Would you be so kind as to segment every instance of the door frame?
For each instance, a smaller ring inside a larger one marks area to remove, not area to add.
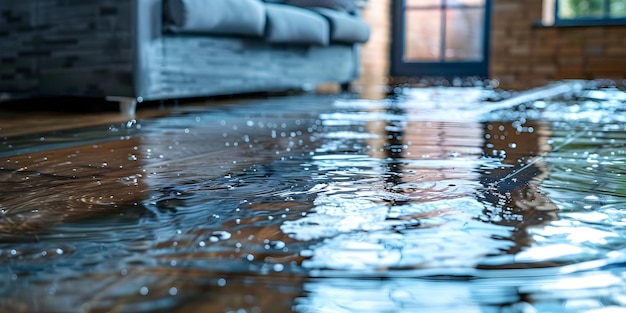
[[[390,75],[396,77],[400,76],[433,77],[462,77],[473,76],[488,77],[489,69],[490,42],[491,22],[491,4],[492,0],[485,0],[485,7],[483,41],[483,61],[473,61],[427,62],[416,62],[404,61],[403,57],[404,53],[405,18],[404,9],[405,0],[392,0],[392,37],[390,71]]]

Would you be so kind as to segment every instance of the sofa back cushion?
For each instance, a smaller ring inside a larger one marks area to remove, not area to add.
[[[370,33],[370,27],[360,18],[345,12],[317,7],[319,8],[310,8],[314,11],[325,17],[329,21],[330,27],[330,42],[347,43],[364,43],[369,39]]]
[[[329,23],[324,17],[310,10],[295,7],[287,5],[275,4],[266,3],[267,17],[267,28],[265,38],[269,43],[286,43],[301,44],[325,46],[329,44]]]
[[[331,9],[341,11],[352,13],[355,12],[357,7],[354,0],[286,0],[286,3],[294,6],[310,8],[315,7]]]
[[[266,15],[264,4],[257,0],[167,0],[164,6],[164,11],[169,29],[178,32],[192,32],[225,35],[240,35],[260,37],[264,35],[266,19]]]

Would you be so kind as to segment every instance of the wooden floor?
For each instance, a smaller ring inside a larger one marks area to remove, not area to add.
[[[104,106],[100,104],[93,106],[87,102],[84,108],[76,108],[75,103],[66,107],[62,99],[46,99],[38,103],[23,101],[16,102],[6,101],[0,101],[0,138],[31,134],[43,133],[58,130],[84,127],[102,124],[121,123],[129,120],[129,116],[121,114],[112,105]],[[161,108],[147,107],[149,108],[138,108],[136,118],[155,117],[168,114],[170,110],[165,108]]]
[[[30,242],[36,241],[35,246],[51,226],[85,220],[95,216],[111,216],[115,212],[124,212],[125,216],[132,216],[137,204],[165,191],[162,187],[181,186],[185,183],[210,180],[216,177],[225,177],[226,172],[242,172],[236,167],[248,164],[267,164],[276,158],[275,150],[254,151],[243,145],[225,147],[223,129],[217,122],[215,128],[205,124],[199,133],[203,140],[173,132],[166,134],[147,131],[139,136],[125,140],[109,139],[96,142],[80,142],[74,145],[13,154],[8,144],[28,140],[29,145],[38,143],[39,133],[43,137],[51,131],[101,125],[113,125],[127,122],[130,117],[119,114],[115,107],[86,106],[77,108],[57,101],[30,103],[0,103],[0,152],[10,151],[10,155],[0,156],[0,210],[0,242],[30,247]],[[172,285],[181,295],[196,294],[203,295],[183,301],[170,312],[229,312],[232,305],[242,306],[257,298],[254,304],[268,312],[286,312],[292,300],[299,297],[304,281],[302,276],[273,275],[249,275],[240,279],[237,275],[183,268],[179,269],[135,265],[124,275],[86,270],[81,277],[64,277],[31,285],[20,281],[26,292],[19,288],[16,293],[0,295],[0,312],[64,312],[70,303],[86,303],[92,305],[90,312],[119,311],[140,301],[154,301],[163,295],[171,296]],[[264,246],[264,240],[288,243],[293,240],[280,231],[280,223],[255,224],[259,220],[268,218],[252,215],[237,220],[237,225],[225,223],[224,227],[239,228],[232,235],[232,242],[245,242],[251,246]],[[246,102],[246,97],[185,103],[178,106],[139,106],[136,119],[173,115],[173,111],[219,106]],[[250,201],[249,208],[261,212],[289,210],[294,219],[310,209],[310,204],[290,202],[271,203]],[[274,140],[269,132],[258,135],[255,145],[284,151],[289,147],[290,137]],[[299,255],[290,256],[277,250],[276,254],[256,255],[260,259],[271,258],[285,263],[301,261]],[[226,251],[201,257],[245,259],[249,251],[241,248],[241,255]],[[175,142],[188,149],[178,149],[158,158],[152,157],[146,151],[164,150]],[[152,300],[147,300],[136,291],[149,282]],[[218,288],[214,287],[213,279],[227,274],[228,285]],[[183,260],[194,255],[164,254],[161,259]],[[205,235],[199,232],[200,228],[185,229],[185,235],[194,238]],[[238,114],[236,124],[244,126],[247,118]],[[64,246],[63,254],[70,259],[75,252]],[[290,126],[297,125],[295,118],[284,122]],[[160,248],[173,244],[167,238]],[[0,259],[4,262],[8,259],[5,252]],[[54,296],[48,290],[60,290]],[[196,243],[192,240],[186,240],[190,246]],[[52,246],[58,244],[40,240]],[[177,248],[184,245],[175,241]],[[80,237],[85,235],[82,227]],[[162,244],[155,240],[154,246]]]
[[[101,124],[119,123],[128,121],[129,117],[119,113],[118,104],[97,99],[67,98],[56,98],[30,99],[15,101],[0,93],[0,138],[20,135],[41,133],[58,130],[75,128]],[[152,103],[143,103],[138,105],[136,119],[163,116],[170,113],[173,108],[180,103],[176,100],[171,100],[164,105]],[[361,98],[376,100],[385,98],[388,93],[388,86],[380,84],[379,80],[366,75],[366,81],[372,80],[376,83],[358,84],[354,89],[359,92]],[[189,103],[196,105],[218,105],[225,102],[242,101],[266,96],[265,93],[210,98],[206,99],[181,101],[182,104]],[[336,94],[342,91],[337,83],[319,84],[314,91],[319,94]],[[278,93],[284,95],[288,93]]]

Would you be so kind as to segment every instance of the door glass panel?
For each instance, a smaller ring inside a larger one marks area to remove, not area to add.
[[[490,8],[492,0],[392,0],[393,10],[393,31],[392,54],[390,73],[395,76],[439,76],[443,77],[458,76],[488,76],[488,52],[489,42]]]
[[[405,15],[406,21],[405,25],[406,29],[405,33],[404,58],[407,61],[438,61],[441,57],[441,35],[442,27],[441,10],[430,9],[428,10],[407,10]]]
[[[464,9],[446,9],[446,16],[445,53],[444,59],[448,61],[482,61],[483,55],[483,41],[484,9],[480,8],[466,8]]]
[[[485,0],[447,0],[448,6],[454,6],[458,5],[467,6],[481,6],[481,7],[485,5]]]
[[[434,7],[432,6],[440,7],[442,4],[442,0],[406,0],[406,6],[409,7]]]

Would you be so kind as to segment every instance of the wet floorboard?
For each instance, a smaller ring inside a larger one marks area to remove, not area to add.
[[[165,111],[140,111],[137,120],[89,117],[73,123],[25,122],[40,128],[22,129],[6,111],[0,134],[0,310],[8,312],[584,312],[606,312],[626,305],[624,202],[626,179],[622,176],[626,150],[626,93],[618,89],[581,84],[547,88],[501,98],[494,91],[478,88],[435,88],[407,89],[384,100],[364,100],[355,95],[297,95],[212,104],[187,105]]]

